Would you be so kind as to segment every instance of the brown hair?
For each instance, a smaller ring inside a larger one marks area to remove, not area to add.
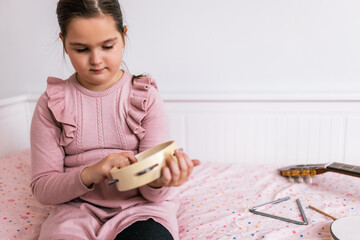
[[[118,30],[124,38],[123,14],[122,14],[120,5],[118,0],[59,0],[56,11],[59,25],[62,36],[65,38],[67,33],[67,29],[68,25],[73,18],[80,17],[89,18],[104,15],[108,15],[112,16],[116,24]]]
[[[67,34],[68,26],[72,19],[79,17],[89,18],[104,15],[108,15],[112,16],[116,24],[117,29],[121,34],[124,41],[125,39],[125,35],[123,21],[123,16],[120,5],[118,0],[59,0],[56,11],[58,22],[62,36],[65,40]],[[145,75],[134,75],[132,81],[137,78],[144,76]]]

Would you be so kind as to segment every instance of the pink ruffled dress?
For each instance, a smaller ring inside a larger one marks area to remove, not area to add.
[[[134,190],[119,192],[114,185],[109,187],[106,181],[88,188],[80,181],[80,173],[86,166],[96,163],[110,154],[125,151],[131,151],[135,154],[168,140],[167,118],[163,102],[158,92],[155,81],[149,76],[137,79],[132,84],[132,75],[125,71],[121,79],[108,89],[98,92],[90,91],[79,84],[75,74],[66,80],[49,77],[46,91],[39,99],[33,116],[31,128],[31,143],[32,175],[31,188],[34,195],[41,203],[49,205],[56,205],[42,226],[39,239],[112,239],[121,231],[136,221],[152,218],[166,227],[176,240],[178,237],[178,227],[176,215],[178,208],[178,192],[176,187],[154,189],[146,185]]]

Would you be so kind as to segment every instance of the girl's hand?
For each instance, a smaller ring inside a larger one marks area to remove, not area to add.
[[[110,170],[115,167],[122,168],[137,162],[137,160],[132,152],[123,152],[121,153],[117,153],[111,154],[97,163],[93,165],[84,168],[81,174],[81,179],[84,185],[88,187],[93,184],[101,183],[105,178],[111,178]]]
[[[158,179],[148,184],[151,187],[155,188],[159,188],[165,186],[179,186],[183,184],[183,183],[187,181],[192,172],[194,167],[200,164],[200,160],[191,160],[185,153],[180,150],[176,150],[175,155],[178,161],[177,163],[170,155],[166,160],[166,164],[161,170],[161,177]]]

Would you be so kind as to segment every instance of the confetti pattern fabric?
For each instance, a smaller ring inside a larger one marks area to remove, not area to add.
[[[262,165],[258,166],[248,166],[241,164],[226,164],[204,163],[195,170],[191,180],[181,186],[181,204],[178,214],[180,233],[180,239],[187,240],[210,239],[243,239],[260,240],[265,239],[278,240],[301,239],[330,239],[330,225],[333,220],[307,207],[311,205],[337,218],[348,216],[360,216],[360,178],[329,172],[312,177],[313,184],[307,183],[291,182],[287,179],[280,176],[278,172],[279,166]],[[308,221],[308,225],[298,225],[250,213],[248,209],[289,195],[290,200],[273,205],[267,205],[256,210],[299,221],[303,221],[295,199],[300,200]]]
[[[0,239],[19,239],[23,240],[32,239],[37,239],[39,234],[40,227],[42,223],[46,218],[52,206],[45,206],[38,203],[31,193],[30,186],[30,177],[31,173],[30,158],[30,150],[25,150],[6,157],[0,160]]]
[[[303,183],[291,182],[279,175],[277,170],[280,166],[270,165],[245,165],[237,163],[207,163],[203,161],[194,171],[190,180],[180,187],[180,207],[178,214],[180,239],[185,240],[218,239],[250,239],[254,240],[269,239],[273,240],[306,239],[330,239],[330,225],[333,220],[308,208],[310,204],[333,216],[339,218],[347,216],[360,216],[360,178],[357,178],[335,173],[327,173],[313,177],[313,183]],[[45,206],[38,203],[32,195],[29,187],[30,181],[30,150],[24,150],[0,160],[0,239],[37,239],[41,224],[46,218],[52,206]],[[300,199],[309,223],[303,226],[289,223],[253,214],[247,210],[252,207],[287,196],[291,198],[287,201],[272,205],[267,205],[257,210],[271,214],[302,221],[301,215],[296,204],[296,198]]]

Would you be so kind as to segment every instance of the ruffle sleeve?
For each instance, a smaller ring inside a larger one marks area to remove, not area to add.
[[[154,79],[150,76],[146,76],[139,78],[135,78],[133,82],[130,95],[130,99],[129,110],[126,119],[128,125],[132,131],[138,138],[140,141],[144,137],[145,133],[145,129],[141,125],[142,121],[146,115],[147,111],[147,107],[149,99],[149,89],[152,85],[157,90],[157,85]]]
[[[61,146],[66,146],[72,142],[74,138],[74,136],[76,129],[76,124],[74,118],[71,113],[67,111],[66,107],[65,98],[65,82],[59,78],[49,77],[47,81],[47,86],[46,93],[49,98],[48,103],[48,107],[51,111],[57,122],[59,122],[62,126],[62,132],[60,136],[60,142],[59,142]]]

